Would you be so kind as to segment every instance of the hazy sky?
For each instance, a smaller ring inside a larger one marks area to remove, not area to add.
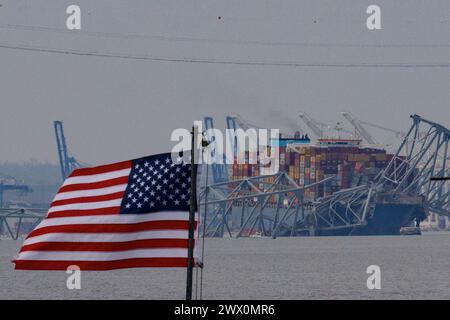
[[[226,114],[237,112],[256,125],[287,129],[297,122],[297,112],[302,109],[320,121],[331,122],[340,120],[339,111],[349,110],[362,119],[405,131],[410,123],[409,114],[416,113],[450,126],[450,68],[409,68],[307,67],[184,63],[70,55],[0,48],[0,161],[26,161],[32,158],[56,162],[56,154],[52,123],[56,119],[64,121],[66,134],[71,151],[81,161],[94,164],[111,162],[170,150],[173,145],[168,138],[174,128],[190,127],[193,120],[209,115],[214,117],[217,125],[223,128]],[[450,1],[351,1],[219,0],[138,1],[98,0],[0,0],[0,45],[8,45],[108,53],[124,55],[215,60],[291,62],[317,64],[417,64],[450,63]],[[66,7],[70,4],[79,4],[82,11],[82,32],[65,31]],[[366,7],[377,3],[382,9],[382,31],[369,31],[366,27]]]

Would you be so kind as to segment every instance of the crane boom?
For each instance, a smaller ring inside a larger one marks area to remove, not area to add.
[[[232,126],[228,128],[231,129],[233,133],[231,138],[233,142],[234,147],[237,152],[241,152],[241,146],[239,146],[239,142],[235,133],[237,128],[239,128],[246,131],[246,130],[251,129],[261,129],[261,127],[258,127],[251,124],[245,120],[238,114],[233,114],[227,117],[227,125]],[[258,144],[258,140],[254,141],[253,141],[257,146]],[[235,153],[235,155],[237,154],[239,153]],[[231,135],[231,130],[230,133]]]
[[[310,128],[313,133],[318,137],[323,137],[324,134],[323,129],[319,128],[319,123],[318,123],[315,121],[305,113],[301,112],[303,113],[299,113],[299,116],[307,126],[309,128]]]
[[[240,127],[245,130],[246,130],[250,129],[248,128],[261,129],[261,127],[255,126],[246,121],[243,117],[238,114],[233,114],[229,117],[233,118],[238,125]]]
[[[229,136],[227,137],[229,140],[231,144],[233,153],[235,155],[237,155],[239,151],[237,140],[235,133],[237,126],[235,118],[231,116],[227,116],[226,118],[226,122],[227,128],[228,129],[227,133]]]
[[[405,133],[400,131],[399,131],[389,128],[376,124],[365,121],[360,120],[361,123],[375,128],[391,132],[396,134],[397,136],[402,137],[403,137]]]
[[[370,144],[376,144],[376,142],[374,139],[366,129],[361,125],[361,121],[349,112],[341,112],[341,114],[355,129],[360,136]]]
[[[57,151],[59,160],[62,179],[64,181],[70,174],[74,169],[81,166],[75,158],[70,156],[68,150],[64,133],[63,125],[62,121],[54,121],[54,129],[56,138],[57,146]]]
[[[211,153],[210,155],[213,162],[211,166],[212,170],[214,183],[218,183],[223,182],[228,180],[227,172],[227,168],[224,162],[224,154],[218,154],[216,137],[214,135],[210,135],[208,129],[214,129],[214,123],[212,117],[204,117],[205,130],[207,134],[207,138],[210,143],[212,147]],[[221,140],[220,143],[224,143]]]

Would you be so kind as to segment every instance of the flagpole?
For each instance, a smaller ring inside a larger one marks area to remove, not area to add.
[[[193,277],[194,255],[194,231],[196,203],[196,181],[195,158],[195,152],[196,148],[195,139],[196,133],[195,126],[192,127],[191,148],[191,181],[190,204],[188,229],[188,260],[187,271],[186,294],[186,300],[192,300],[192,287]]]

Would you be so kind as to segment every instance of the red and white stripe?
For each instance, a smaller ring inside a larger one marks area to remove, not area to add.
[[[127,184],[132,164],[131,160],[114,164],[90,168],[77,169],[65,180],[50,206],[47,217],[28,235],[19,253],[14,260],[17,269],[40,270],[64,270],[71,265],[78,265],[81,270],[108,270],[120,268],[145,267],[187,267],[188,228],[189,212],[164,211],[144,214],[119,214],[121,203]]]

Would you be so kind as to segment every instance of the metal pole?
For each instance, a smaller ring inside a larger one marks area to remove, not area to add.
[[[187,271],[186,294],[186,300],[192,300],[192,284],[193,280],[194,252],[194,227],[195,221],[196,199],[196,181],[195,158],[195,152],[196,148],[195,139],[196,131],[194,126],[192,127],[191,150],[191,183],[190,202],[188,239],[188,262]]]

